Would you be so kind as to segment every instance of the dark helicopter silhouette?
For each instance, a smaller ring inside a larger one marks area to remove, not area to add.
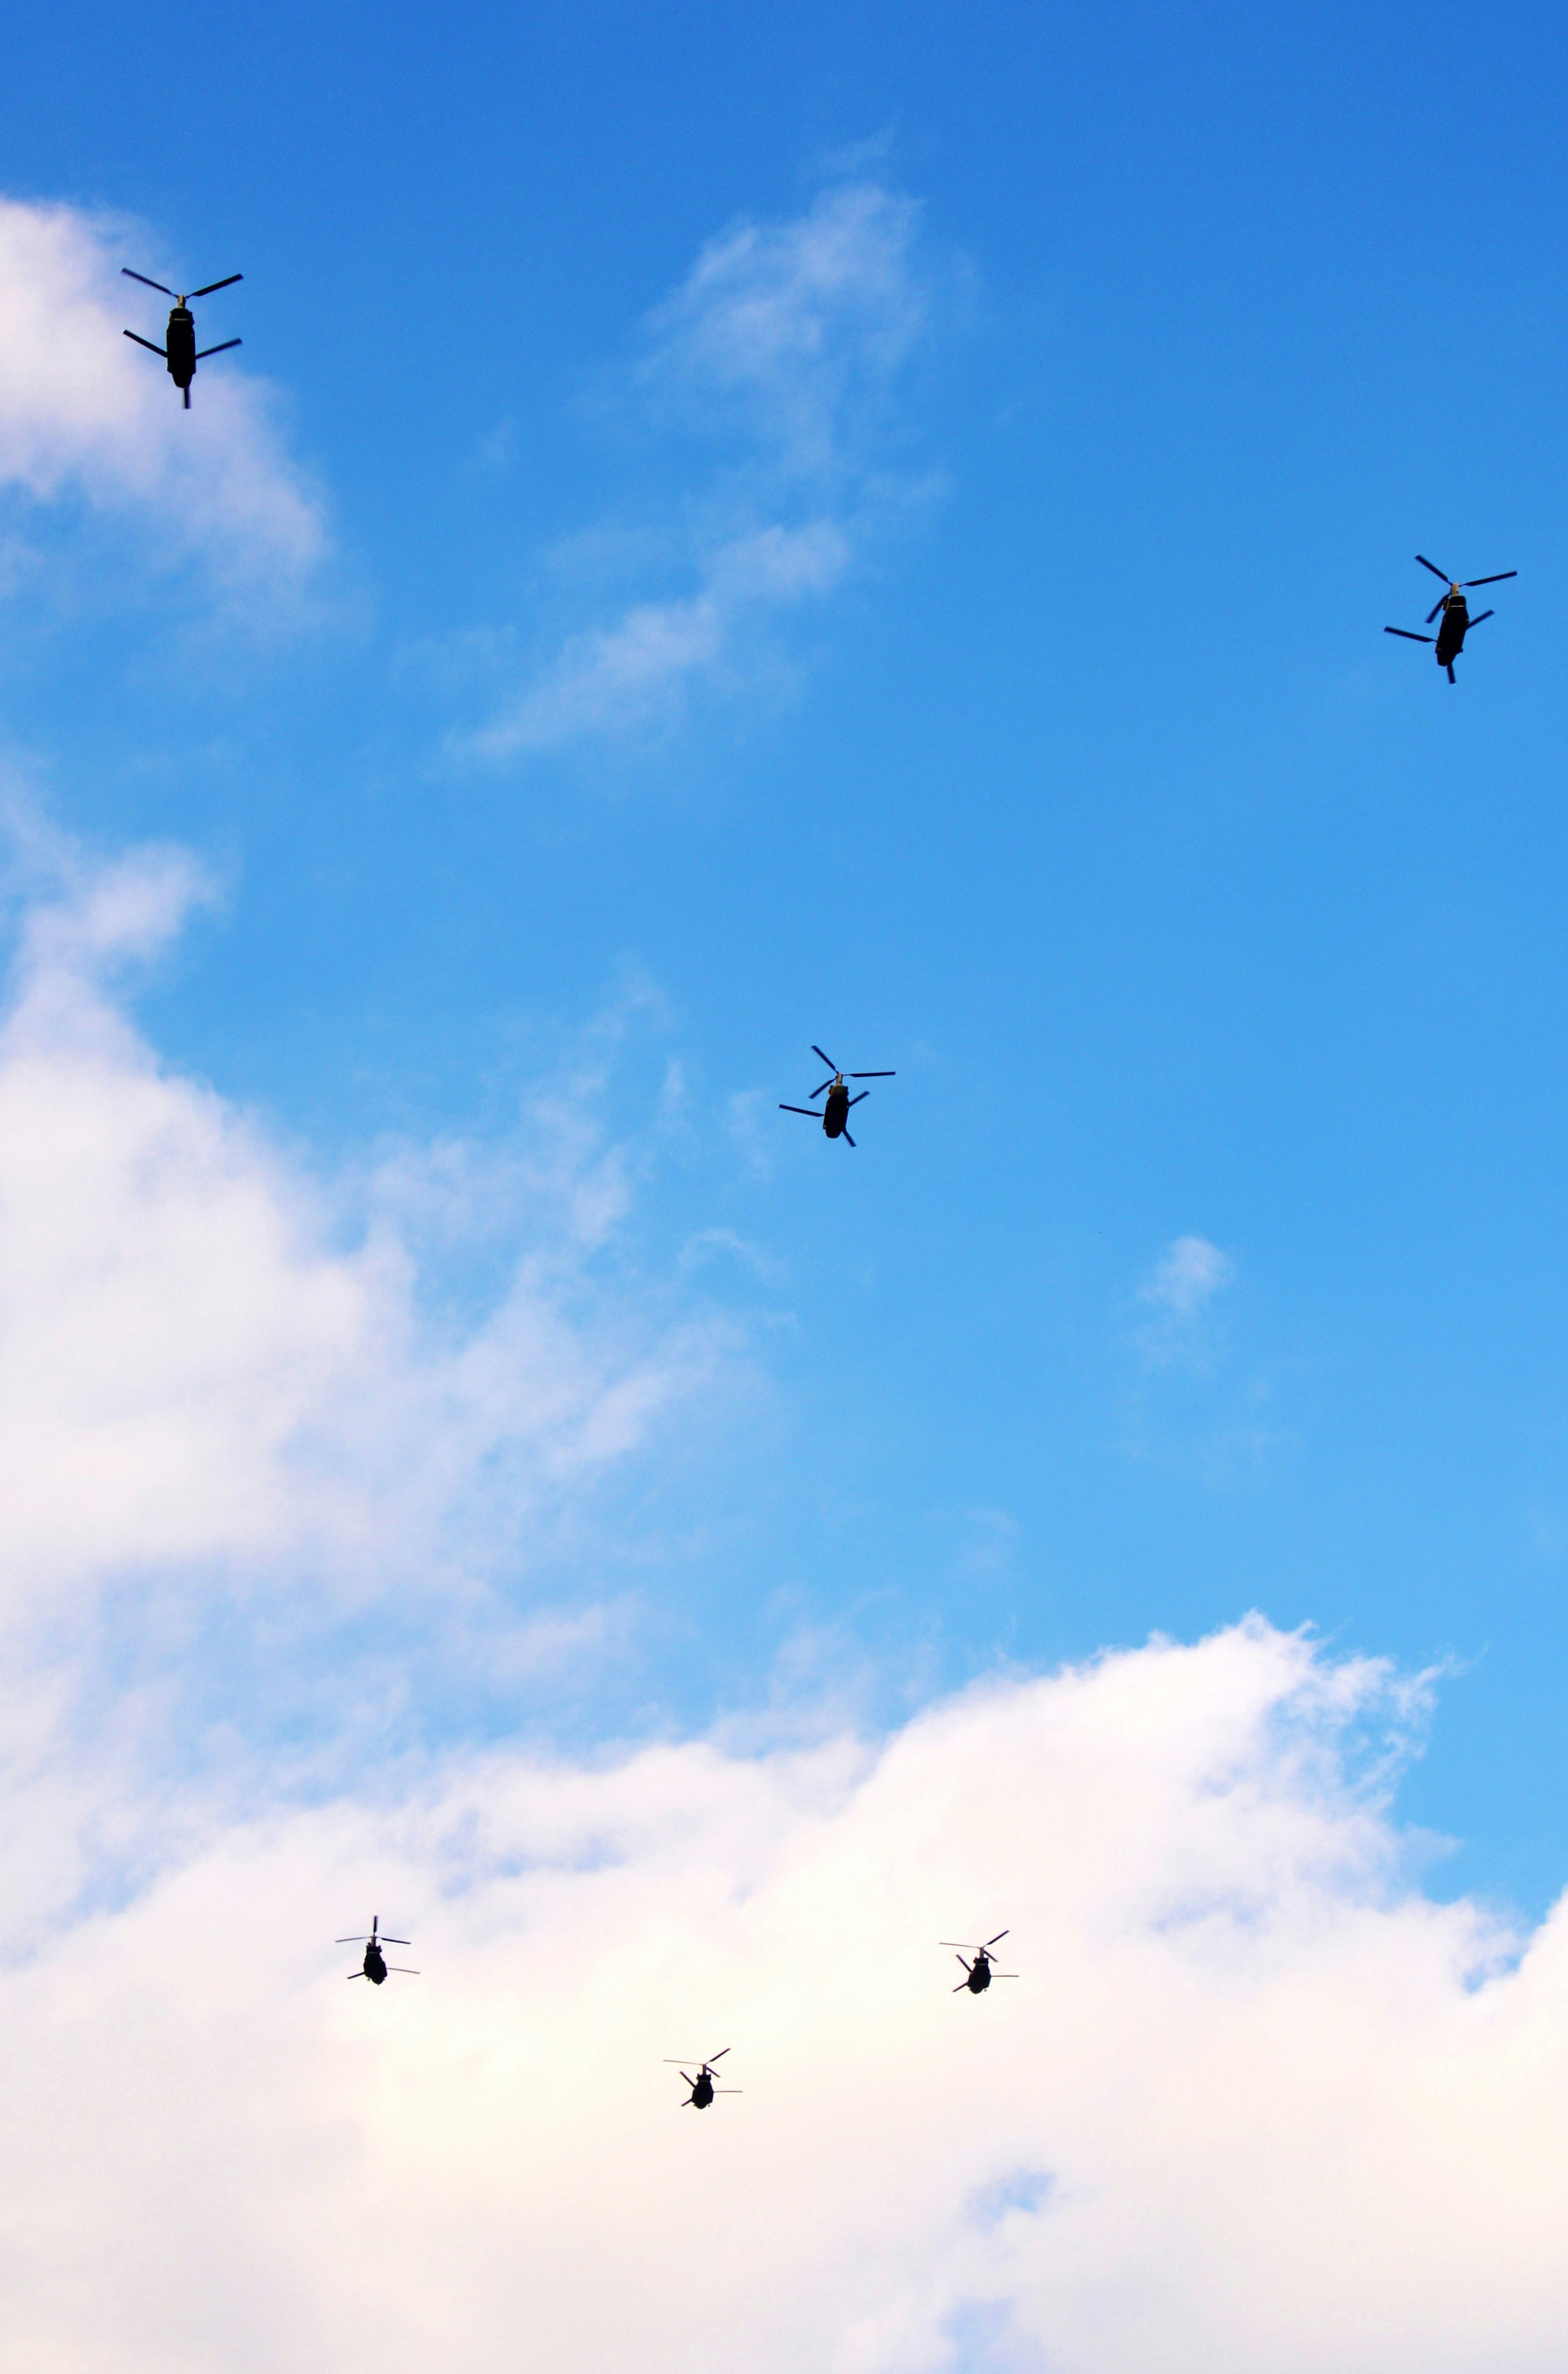
[[[243,343],[237,337],[198,353],[194,345],[194,326],[189,299],[204,297],[243,279],[240,273],[186,294],[176,292],[124,266],[123,275],[176,299],[169,316],[165,346],[159,347],[127,329],[123,335],[165,358],[168,371],[183,395],[184,408],[191,408],[191,384],[199,360]]]
[[[380,1987],[389,1975],[389,1967],[398,1974],[419,1975],[417,1971],[386,1964],[380,1948],[386,1943],[407,1945],[410,1941],[380,1936],[379,1933],[379,1914],[373,1917],[372,1931],[368,1939],[357,1937],[340,1938],[334,1942],[363,1942],[366,1948],[361,1970],[347,1974],[349,1980],[364,1978]]]
[[[895,1076],[895,1071],[872,1071],[844,1075],[828,1056],[813,1041],[811,1052],[828,1064],[832,1078],[812,1092],[813,1099],[828,1089],[825,1106],[819,1115],[813,1107],[802,1108],[781,1103],[778,1109],[819,1119],[828,1138],[842,1136],[852,1148],[856,1143],[847,1126],[848,1112],[853,1105],[862,1100],[871,1091],[863,1090],[856,1097],[849,1097],[846,1078],[861,1079]]]
[[[1418,553],[1416,560],[1445,582],[1448,590],[1428,615],[1425,624],[1430,626],[1441,611],[1444,618],[1436,638],[1388,626],[1386,632],[1431,644],[1435,640],[1434,656],[1438,664],[1445,669],[1450,683],[1456,683],[1453,662],[1460,654],[1468,630],[1495,614],[1491,609],[1473,618],[1469,616],[1464,592],[1517,576],[1516,570],[1459,584]]]
[[[713,2082],[716,2062],[726,2055],[731,2048],[724,2048],[708,2061],[703,2061],[697,2077],[693,2078],[679,2062],[666,2061],[665,2064],[680,2067],[683,2079],[693,2089],[685,2106],[703,2110],[710,2106],[717,2093],[738,2094],[744,2089],[717,2088]]]
[[[1005,1931],[998,1933],[984,1945],[967,1948],[975,1957],[973,1963],[965,1963],[962,1950],[957,1955],[967,1975],[952,1992],[968,1991],[977,1995],[989,1988],[993,1977],[1015,1979],[1018,1974],[994,1971],[991,1948],[1009,1933]],[[960,1941],[938,1941],[943,1945],[956,1946]]]

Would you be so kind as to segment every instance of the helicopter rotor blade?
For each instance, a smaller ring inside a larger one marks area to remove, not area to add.
[[[731,2048],[723,2048],[721,2051],[711,2056],[703,2064],[705,2068],[709,2068],[716,2064],[718,2059],[725,2057]]]
[[[882,1071],[866,1071],[849,1074],[849,1077],[857,1079],[863,1079],[874,1077],[883,1077],[896,1076],[896,1073],[891,1069]]]
[[[988,1950],[1003,1937],[1010,1933],[1005,1930],[1000,1933],[997,1933],[996,1936],[987,1943],[987,1946],[982,1950]]]
[[[818,1055],[821,1060],[828,1064],[832,1073],[837,1076],[839,1069],[831,1058],[813,1041],[811,1051]]]
[[[846,1143],[853,1149],[857,1143],[846,1127],[842,1133]]]
[[[1465,582],[1468,590],[1492,582],[1501,582],[1518,576],[1517,570],[1512,570],[1477,580]]]
[[[954,1988],[952,1992],[960,1992],[965,1991],[967,1986],[967,1979]]]
[[[406,1945],[412,1941],[391,1936],[383,1933],[379,1940],[382,1944],[390,1943]]]
[[[822,1118],[822,1114],[808,1108],[801,1108],[787,1104],[780,1103],[779,1110],[803,1114],[820,1122]]]
[[[940,1945],[956,1947],[963,1945],[966,1951],[974,1949],[967,1946],[966,1941],[938,1941]]]
[[[127,267],[122,267],[123,276],[129,276],[148,287],[173,297],[177,295],[175,291]]]
[[[1495,614],[1494,610],[1490,610],[1469,619],[1467,631]]]
[[[347,1980],[351,1982],[355,1980],[366,1978],[366,1974],[362,1969],[346,1975]]]
[[[366,1936],[342,1937],[334,1941],[339,1943],[349,1942],[370,1942],[369,1938]]]
[[[1441,610],[1445,608],[1448,596],[1441,598],[1429,613],[1424,623],[1430,625]]]
[[[226,287],[233,285],[242,279],[243,275],[238,273],[218,281],[190,292],[190,296],[199,298],[213,293]]]
[[[161,358],[167,360],[167,350],[166,347],[157,345],[126,329],[123,334],[127,337],[143,346]]]
[[[848,1099],[848,1109],[863,1100],[871,1092],[863,1089],[859,1095]]]
[[[199,360],[212,355],[240,346],[242,342],[242,338],[237,337],[208,349],[199,350],[195,358]]]
[[[1385,632],[1430,644],[1435,640],[1430,636],[1398,629],[1389,626],[1385,629]]]
[[[1418,562],[1442,580],[1445,585],[1452,585],[1454,582],[1447,573],[1440,570],[1425,557],[1418,553],[1415,557]]]
[[[818,1088],[811,1093],[813,1099],[821,1096],[825,1088],[830,1087],[834,1081],[830,1079],[821,1084]]]
[[[405,1975],[421,1975],[420,1971],[409,1969],[404,1966],[389,1966],[389,1971]]]

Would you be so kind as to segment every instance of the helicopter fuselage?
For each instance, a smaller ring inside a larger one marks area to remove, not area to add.
[[[709,2107],[714,2098],[714,2087],[711,2074],[705,2069],[693,2083],[693,2090],[688,2105],[701,2110]]]
[[[1446,598],[1443,605],[1434,654],[1437,664],[1448,669],[1462,650],[1469,621],[1467,604],[1463,594],[1455,589]]]
[[[835,1081],[828,1092],[823,1118],[823,1127],[827,1137],[835,1138],[842,1134],[846,1127],[850,1100],[848,1087],[841,1078]]]
[[[377,1986],[383,1983],[388,1974],[388,1968],[377,1944],[368,1944],[363,1962],[363,1975]]]
[[[166,332],[166,358],[168,371],[177,387],[187,396],[196,368],[193,315],[188,306],[178,305],[170,311]]]
[[[970,1969],[966,1982],[969,1991],[977,1994],[989,1988],[991,1981],[991,1973],[989,1957],[981,1952]]]

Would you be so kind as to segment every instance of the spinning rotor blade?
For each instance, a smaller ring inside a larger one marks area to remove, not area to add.
[[[819,1086],[817,1090],[811,1092],[813,1098],[822,1096],[824,1089],[833,1086],[833,1080],[829,1079]]]
[[[1420,563],[1444,581],[1446,585],[1452,585],[1455,582],[1444,571],[1439,569],[1423,556],[1418,554],[1414,557]]]
[[[862,1090],[859,1095],[848,1099],[848,1106],[847,1110],[865,1099],[871,1091]]]
[[[191,296],[200,298],[238,282],[243,278],[243,274],[235,274],[218,281],[190,292]]]
[[[341,1937],[333,1942],[372,1942],[368,1936]]]
[[[1480,614],[1469,620],[1469,627],[1472,628],[1496,614],[1493,610],[1489,609],[1486,613]]]
[[[398,1974],[410,1975],[417,1975],[422,1974],[417,1970],[408,1969],[403,1966],[389,1966],[389,1969]]]
[[[720,2058],[726,2057],[731,2048],[724,2048],[703,2063],[704,2069],[711,2069]]]
[[[1441,610],[1445,607],[1448,597],[1445,596],[1441,598],[1429,613],[1424,623],[1430,625]]]
[[[975,1950],[966,1945],[966,1941],[938,1941],[940,1945],[956,1947],[963,1945],[965,1950]]]
[[[896,1072],[890,1070],[884,1071],[865,1071],[852,1074],[848,1076],[857,1079],[862,1079],[875,1077],[896,1076]]]
[[[1385,629],[1386,632],[1430,644],[1434,639],[1427,635],[1398,629],[1390,626]]]
[[[208,349],[199,350],[195,359],[200,359],[241,345],[243,340],[237,337]]]
[[[123,334],[135,342],[141,344],[149,350],[167,360],[167,350],[165,347],[158,346],[132,332],[125,330]]]
[[[362,1969],[346,1975],[347,1980],[350,1983],[355,1980],[366,1978],[366,1974]]]
[[[846,1127],[843,1132],[845,1142],[852,1148],[856,1146],[856,1142]]]
[[[778,1109],[793,1112],[802,1113],[820,1122],[822,1118],[822,1114],[808,1108],[800,1108],[781,1103]]]
[[[1477,580],[1465,582],[1467,588],[1471,589],[1492,582],[1500,582],[1518,576],[1517,570],[1512,570]]]
[[[832,1059],[813,1042],[810,1051],[819,1055],[820,1060],[828,1063],[831,1072],[837,1076],[838,1068]]]
[[[1004,1930],[994,1936],[992,1940],[989,1941],[985,1949],[988,1950],[1003,1937],[1010,1933]]]
[[[406,1945],[412,1942],[408,1940],[396,1938],[383,1933],[379,1941],[382,1944],[390,1943]]]
[[[958,1986],[954,1987],[951,1992],[960,1992],[965,1991],[967,1985],[967,1979],[964,1981],[961,1981]]]
[[[122,267],[123,276],[131,277],[145,285],[154,288],[162,293],[176,296],[176,292],[155,281],[127,267]]]

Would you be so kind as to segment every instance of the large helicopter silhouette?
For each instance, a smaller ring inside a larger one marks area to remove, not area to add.
[[[710,2106],[717,2093],[740,2094],[743,2089],[716,2087],[713,2081],[717,2061],[726,2055],[731,2048],[724,2048],[708,2061],[703,2061],[697,2077],[693,2078],[679,2061],[666,2061],[665,2065],[674,2065],[680,2068],[683,2080],[693,2089],[684,2107],[694,2107],[703,2110]]]
[[[193,317],[190,310],[190,298],[202,298],[240,281],[244,276],[240,273],[189,293],[178,293],[126,267],[122,267],[123,275],[176,299],[168,321],[165,346],[159,347],[127,329],[123,335],[165,358],[168,371],[183,396],[184,409],[191,406],[191,384],[199,360],[243,343],[239,337],[199,352],[195,347]]]
[[[1453,663],[1462,650],[1466,635],[1470,629],[1495,614],[1491,609],[1473,618],[1469,616],[1464,592],[1517,576],[1516,570],[1462,583],[1452,580],[1426,558],[1418,554],[1415,559],[1445,583],[1447,589],[1423,622],[1429,627],[1441,612],[1444,619],[1436,637],[1387,626],[1385,632],[1431,644],[1435,641],[1434,659],[1445,670],[1450,683],[1456,683]]]
[[[989,1988],[993,1977],[1015,1979],[1018,1974],[994,1971],[991,1948],[1010,1933],[1006,1931],[998,1933],[985,1945],[966,1948],[975,1957],[972,1963],[965,1963],[963,1950],[956,1955],[966,1972],[965,1978],[952,1992],[968,1991],[977,1995]],[[939,1941],[942,1945],[957,1946],[961,1941]]]
[[[358,1937],[340,1938],[334,1942],[363,1942],[366,1947],[361,1969],[346,1975],[349,1980],[364,1978],[380,1987],[389,1975],[389,1968],[398,1974],[419,1975],[417,1971],[386,1964],[381,1949],[383,1944],[406,1945],[411,1942],[382,1935],[379,1933],[379,1914],[373,1917],[372,1931],[368,1938]]]
[[[828,1065],[832,1077],[812,1093],[813,1099],[828,1089],[825,1106],[820,1114],[813,1107],[802,1108],[781,1103],[778,1109],[803,1114],[820,1120],[825,1134],[831,1139],[842,1135],[852,1148],[856,1143],[847,1126],[848,1110],[870,1094],[870,1090],[861,1090],[858,1096],[850,1097],[845,1080],[895,1076],[895,1071],[872,1071],[844,1075],[828,1056],[813,1041],[811,1051]]]

